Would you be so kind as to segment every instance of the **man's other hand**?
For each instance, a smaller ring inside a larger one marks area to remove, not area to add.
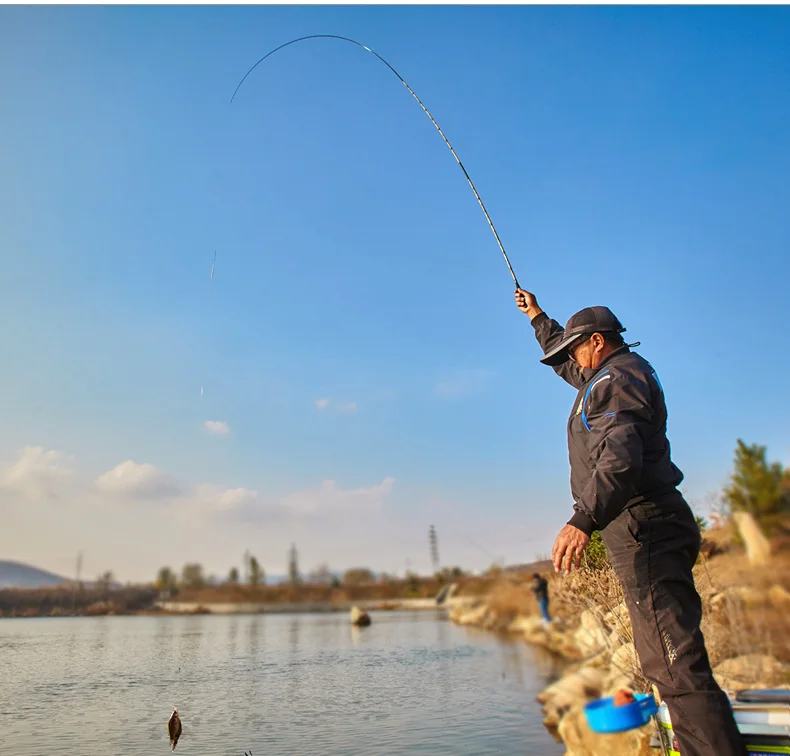
[[[552,560],[556,572],[570,572],[574,566],[578,569],[580,566],[582,555],[590,539],[584,532],[569,524],[564,526],[556,538],[552,551]]]

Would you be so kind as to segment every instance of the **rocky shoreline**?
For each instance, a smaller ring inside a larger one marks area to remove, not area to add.
[[[582,709],[587,702],[603,696],[610,696],[623,689],[633,692],[649,691],[650,687],[642,676],[632,641],[630,622],[625,605],[621,602],[608,608],[606,602],[546,623],[536,614],[515,613],[503,607],[495,597],[485,597],[470,605],[453,607],[449,613],[450,619],[457,624],[503,633],[549,651],[565,660],[565,671],[561,678],[547,687],[538,697],[544,716],[544,724],[556,739],[565,744],[568,756],[616,756],[620,754],[654,756],[650,743],[655,727],[651,724],[640,729],[614,735],[600,735],[590,731]],[[747,653],[723,660],[714,666],[714,673],[722,688],[733,692],[751,687],[790,687],[790,665],[766,653]],[[704,604],[715,614],[732,608],[734,602],[743,607],[745,601],[772,605],[784,614],[790,602],[790,593],[779,584],[765,590],[730,589],[704,593]],[[562,591],[573,587],[561,584],[555,591],[560,604]]]

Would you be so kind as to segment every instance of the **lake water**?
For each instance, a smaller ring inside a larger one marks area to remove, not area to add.
[[[376,612],[370,628],[351,628],[347,614],[226,616],[196,616],[0,619],[0,742],[3,754],[14,756],[146,756],[171,752],[165,725],[174,705],[178,706],[184,729],[175,754],[209,756],[242,756],[245,750],[257,756],[280,754],[334,756],[379,756],[409,753],[461,756],[536,754],[551,756],[565,752],[544,729],[535,696],[556,673],[549,660],[524,644],[507,641],[485,632],[457,627],[437,612]]]

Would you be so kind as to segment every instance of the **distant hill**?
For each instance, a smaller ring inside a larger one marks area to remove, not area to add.
[[[0,588],[27,588],[50,587],[70,582],[69,580],[55,574],[26,564],[4,560],[0,560]]]
[[[537,572],[537,573],[554,572],[554,567],[551,560],[541,560],[530,563],[513,565],[504,568],[504,572],[517,573],[527,573],[531,574]]]

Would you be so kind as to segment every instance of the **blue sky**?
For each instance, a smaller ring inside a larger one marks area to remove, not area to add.
[[[528,320],[514,306],[511,280],[486,221],[451,154],[410,95],[381,63],[359,48],[333,40],[312,40],[283,50],[254,71],[230,105],[229,98],[242,75],[264,52],[297,36],[326,33],[357,38],[391,61],[437,118],[480,191],[523,286],[560,322],[591,303],[611,306],[661,376],[670,404],[669,436],[690,499],[699,501],[726,481],[737,437],[768,445],[770,457],[790,464],[785,415],[789,359],[781,337],[787,317],[790,174],[790,13],[783,7],[10,7],[0,8],[0,247],[4,261],[0,287],[5,363],[0,375],[0,454],[3,470],[1,555],[65,571],[82,548],[88,572],[113,568],[122,579],[143,579],[161,564],[197,560],[221,574],[249,548],[271,572],[282,572],[289,543],[297,541],[305,571],[325,561],[337,569],[362,564],[385,570],[428,569],[427,526],[437,526],[442,562],[482,568],[497,558],[520,562],[546,551],[571,510],[564,425],[574,392],[542,365]]]

